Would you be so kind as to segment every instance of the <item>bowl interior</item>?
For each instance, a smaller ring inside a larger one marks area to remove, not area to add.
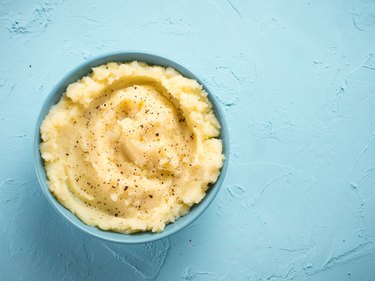
[[[212,201],[218,192],[224,180],[229,158],[229,143],[227,126],[224,118],[223,113],[214,97],[209,90],[201,80],[183,66],[169,59],[154,54],[139,52],[117,52],[90,59],[74,69],[70,72],[56,85],[47,98],[42,107],[36,126],[34,144],[34,149],[35,165],[37,176],[43,191],[50,202],[57,210],[61,214],[72,223],[79,228],[84,231],[95,236],[109,241],[123,243],[142,243],[157,240],[168,236],[184,228],[202,214]],[[149,232],[130,234],[123,234],[110,231],[106,231],[93,227],[87,225],[82,222],[73,214],[59,203],[49,191],[43,160],[40,155],[39,147],[40,145],[40,126],[42,121],[48,113],[52,105],[58,103],[62,95],[65,91],[68,85],[76,81],[91,72],[91,68],[109,62],[130,62],[135,60],[145,62],[152,65],[158,65],[168,67],[172,67],[182,74],[183,76],[197,80],[207,92],[217,118],[222,126],[220,136],[223,142],[223,152],[226,158],[219,177],[215,184],[211,185],[204,199],[198,204],[193,206],[188,214],[180,218],[173,223],[167,225],[164,231],[160,233],[153,233]]]

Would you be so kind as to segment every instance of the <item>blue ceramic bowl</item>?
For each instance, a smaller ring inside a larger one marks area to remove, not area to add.
[[[208,88],[198,77],[181,65],[167,58],[153,54],[142,52],[115,52],[96,57],[86,61],[68,73],[53,89],[43,104],[35,129],[34,149],[35,167],[37,176],[42,189],[48,200],[60,214],[78,228],[94,236],[113,242],[134,244],[154,241],[171,235],[184,228],[190,224],[204,212],[216,196],[224,180],[228,164],[229,156],[229,142],[227,126],[224,117],[224,115],[218,103]],[[86,225],[56,200],[49,190],[43,160],[41,157],[39,148],[40,144],[40,126],[42,121],[48,113],[52,105],[58,103],[62,95],[66,90],[67,86],[90,73],[92,68],[110,62],[130,62],[135,60],[145,62],[152,65],[158,65],[166,67],[172,67],[182,74],[183,76],[197,80],[203,87],[207,93],[212,104],[216,115],[222,127],[220,137],[223,142],[223,150],[226,159],[222,168],[218,180],[209,188],[205,197],[199,204],[193,206],[188,214],[180,218],[173,223],[167,225],[164,231],[160,233],[142,232],[144,233],[126,234],[117,233],[110,231],[105,231],[98,228]]]

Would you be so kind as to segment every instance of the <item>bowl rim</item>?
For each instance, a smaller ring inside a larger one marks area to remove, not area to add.
[[[73,225],[86,233],[98,238],[115,243],[132,244],[147,243],[168,237],[176,233],[185,228],[201,216],[213,201],[222,186],[228,167],[230,147],[229,133],[224,113],[218,101],[204,82],[192,72],[175,60],[165,56],[146,51],[114,51],[95,56],[83,61],[63,76],[52,88],[44,99],[39,111],[35,126],[33,147],[34,153],[34,166],[39,184],[49,202],[56,210],[61,215]],[[223,143],[223,152],[225,159],[218,178],[216,182],[210,186],[205,196],[200,203],[193,205],[187,214],[176,220],[177,221],[185,216],[185,221],[170,229],[167,227],[173,225],[177,222],[169,223],[163,231],[158,233],[148,232],[144,232],[131,234],[119,233],[108,230],[104,230],[94,226],[87,225],[83,222],[74,214],[59,202],[52,194],[49,189],[43,161],[39,150],[41,137],[40,136],[40,127],[42,122],[52,106],[56,103],[53,103],[53,98],[58,97],[58,102],[65,91],[67,82],[78,73],[81,78],[91,73],[93,67],[101,65],[107,62],[128,62],[135,61],[144,62],[150,65],[158,65],[166,67],[172,67],[184,76],[196,80],[208,94],[208,98],[212,104],[214,112],[219,120],[221,126],[220,137]],[[126,57],[139,57],[143,59],[133,59],[127,60]],[[160,61],[160,63],[150,63],[146,60],[151,60]],[[200,210],[192,214],[192,208],[197,208]]]

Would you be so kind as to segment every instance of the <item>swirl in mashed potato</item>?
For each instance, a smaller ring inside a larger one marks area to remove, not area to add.
[[[42,142],[40,148],[48,178],[50,190],[57,200],[85,223],[106,230],[128,233],[143,231],[161,232],[167,224],[187,213],[192,205],[200,202],[204,197],[209,184],[216,181],[223,163],[222,143],[219,138],[220,126],[214,114],[206,93],[196,81],[184,77],[173,69],[136,62],[129,63],[110,63],[94,68],[91,74],[70,85],[57,105],[53,106],[41,125],[41,134]]]

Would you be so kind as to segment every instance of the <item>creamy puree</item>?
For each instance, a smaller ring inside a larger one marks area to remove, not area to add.
[[[143,231],[161,232],[167,224],[187,213],[192,205],[200,202],[204,197],[209,184],[216,181],[223,163],[222,143],[219,137],[220,125],[214,114],[206,93],[196,81],[184,77],[172,68],[153,66],[138,62],[129,63],[111,63],[93,68],[91,74],[70,85],[57,105],[53,106],[41,125],[41,134],[42,142],[40,148],[48,178],[50,190],[60,203],[81,219],[85,223],[106,230],[128,233]]]

